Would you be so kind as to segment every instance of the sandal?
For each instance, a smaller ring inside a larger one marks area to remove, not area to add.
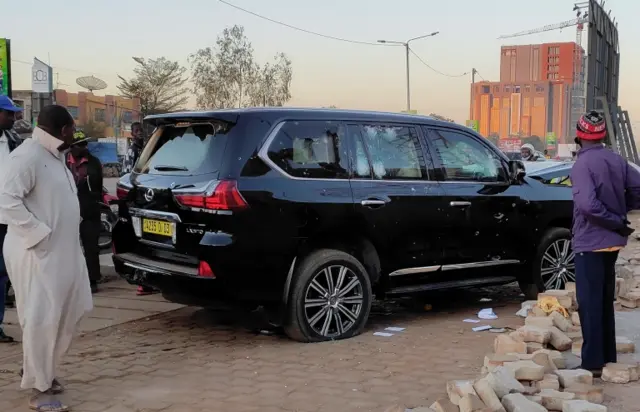
[[[64,386],[59,382],[57,378],[54,378],[52,382],[51,388],[50,391],[54,394],[60,394],[64,392],[65,390]]]
[[[29,409],[39,412],[67,412],[71,409],[59,400],[52,396],[51,392],[49,391],[42,393],[38,393],[31,397],[29,401]]]
[[[51,385],[50,392],[53,394],[60,394],[64,392],[65,388],[60,382],[57,378],[54,378]],[[22,379],[23,373],[23,369],[20,369],[19,375]]]
[[[16,341],[10,336],[6,335],[2,329],[0,327],[0,343],[13,343]]]
[[[59,401],[43,401],[42,403],[38,402],[39,403],[29,403],[30,409],[39,412],[67,412],[70,410],[68,406]]]
[[[141,286],[138,286],[136,293],[137,296],[144,296],[153,294],[153,289]]]

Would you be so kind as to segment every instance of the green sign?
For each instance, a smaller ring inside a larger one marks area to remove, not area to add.
[[[470,128],[476,132],[479,132],[479,124],[478,120],[468,120],[465,122],[466,126]]]
[[[0,38],[0,95],[4,95],[11,96],[11,90],[10,67],[10,43],[9,39]]]
[[[554,150],[556,147],[557,142],[555,133],[553,132],[548,132],[545,137],[546,143],[546,148],[549,150]]]

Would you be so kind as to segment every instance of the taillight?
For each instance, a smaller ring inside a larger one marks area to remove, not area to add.
[[[209,195],[205,194],[175,194],[176,201],[183,206],[197,208],[215,210],[234,210],[246,208],[248,205],[238,190],[236,182],[228,180],[218,182],[213,192]]]
[[[126,198],[129,192],[129,190],[124,187],[120,186],[117,186],[116,189],[116,195],[118,199],[122,200]]]
[[[215,275],[212,270],[210,266],[207,262],[203,261],[200,261],[198,269],[198,276],[200,277],[211,278],[215,278]]]

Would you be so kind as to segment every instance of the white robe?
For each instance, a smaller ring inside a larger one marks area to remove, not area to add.
[[[74,180],[64,161],[64,155],[57,150],[61,142],[40,128],[35,128],[32,139],[28,139],[11,153],[9,161],[3,168],[3,178],[0,182],[0,218],[9,224],[3,251],[9,276],[15,292],[18,317],[23,333],[23,369],[22,388],[44,391],[50,388],[63,355],[67,352],[80,320],[93,306],[87,269],[79,238],[80,211]]]

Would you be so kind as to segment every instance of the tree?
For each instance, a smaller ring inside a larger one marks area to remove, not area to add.
[[[495,133],[490,133],[487,137],[487,139],[493,143],[494,145],[498,145],[499,137],[499,135],[498,134],[494,132]]]
[[[184,107],[188,100],[186,83],[189,79],[185,75],[187,69],[175,61],[171,61],[163,57],[156,59],[146,59],[134,57],[139,66],[134,69],[134,77],[129,79],[119,76],[121,83],[117,86],[123,96],[130,98],[140,98],[142,116],[179,110]]]
[[[526,144],[528,143],[532,145],[536,151],[540,151],[540,152],[544,151],[545,147],[545,146],[542,140],[539,136],[531,136],[522,138],[522,144]]]
[[[254,50],[244,31],[243,26],[236,25],[230,28],[225,29],[217,39],[215,47],[208,47],[197,51],[189,57],[193,74],[194,89],[197,99],[197,105],[201,108],[225,108],[255,106],[281,106],[291,98],[290,89],[292,74],[291,62],[284,53],[277,53],[273,61],[262,66],[255,62],[253,54]]]
[[[92,121],[88,121],[90,122],[85,123],[81,128],[84,133],[87,137],[100,138],[105,138],[105,132],[106,128],[105,124],[101,122],[99,123]]]

